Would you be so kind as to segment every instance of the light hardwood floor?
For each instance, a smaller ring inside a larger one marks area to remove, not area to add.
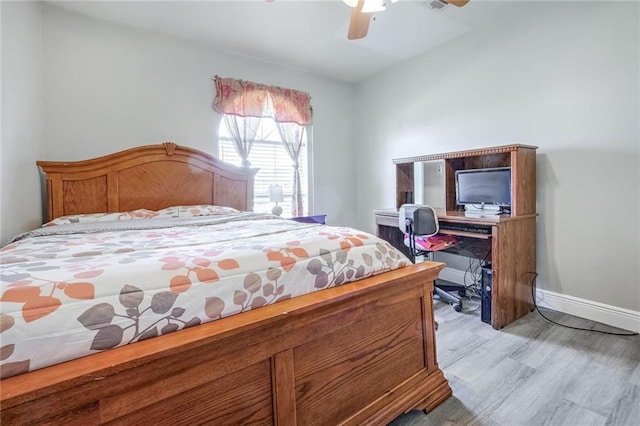
[[[436,319],[440,325],[436,338],[439,365],[452,386],[453,396],[426,416],[423,412],[413,411],[395,419],[390,425],[499,425],[503,426],[526,425],[640,425],[640,337],[622,337],[569,329],[547,322],[536,311],[498,331],[480,321],[479,312],[459,313],[437,300],[434,304]],[[593,327],[613,331],[620,331],[594,322],[549,310],[543,310],[546,316],[556,321],[578,327]]]

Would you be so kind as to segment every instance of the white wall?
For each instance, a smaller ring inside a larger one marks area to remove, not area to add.
[[[43,6],[43,19],[45,104],[46,160],[78,160],[97,156],[140,145],[170,141],[216,154],[219,117],[212,107],[215,91],[212,79],[215,75],[245,79],[306,91],[311,94],[314,113],[313,140],[315,213],[326,213],[329,224],[354,224],[356,213],[355,190],[355,170],[351,160],[354,154],[353,129],[350,118],[354,100],[354,90],[351,85],[267,63],[221,52],[197,43],[132,29],[66,12],[50,6]]]
[[[639,191],[640,147],[639,122],[640,110],[640,71],[639,4],[635,2],[536,2],[528,14],[508,28],[473,31],[418,58],[372,78],[357,87],[356,98],[358,117],[358,226],[373,231],[373,208],[393,207],[395,178],[392,158],[516,143],[539,145],[537,160],[538,207],[537,254],[538,286],[543,289],[638,312],[640,308]]]
[[[41,222],[41,209],[40,186],[35,160],[42,157],[43,149],[42,141],[43,129],[41,26],[41,8],[38,2],[10,2],[2,1],[0,5],[1,15],[1,42],[2,60],[1,73],[2,109],[1,116],[2,124],[0,150],[0,244],[19,232],[38,226]]]
[[[301,72],[216,51],[200,44],[134,30],[57,10],[37,3],[2,2],[2,55],[1,240],[37,225],[40,219],[40,191],[35,164],[36,159],[76,160],[135,146],[170,140],[214,153],[218,118],[212,109],[213,87],[210,78],[218,74],[310,91],[315,114],[314,139],[316,212],[328,213],[330,223],[353,225],[357,205],[357,226],[373,231],[373,208],[393,206],[395,177],[391,158],[519,142],[538,145],[538,285],[544,289],[640,312],[639,220],[640,112],[639,4],[631,2],[602,3],[582,2],[537,4],[538,10],[506,29],[474,31],[427,54],[360,84],[354,92],[351,86]],[[352,111],[359,111],[355,129],[351,126]]]

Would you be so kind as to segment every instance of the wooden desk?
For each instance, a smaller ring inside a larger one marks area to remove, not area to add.
[[[452,223],[463,224],[491,229],[489,234],[460,231],[442,231],[462,237],[461,243],[447,249],[448,252],[491,261],[493,270],[492,277],[492,308],[491,323],[494,328],[499,329],[523,316],[533,309],[531,286],[535,272],[536,252],[536,146],[514,144],[501,146],[485,147],[462,151],[427,154],[393,160],[396,170],[396,209],[403,204],[412,202],[417,186],[429,185],[444,180],[444,210],[437,213],[441,224]],[[456,203],[456,171],[509,166],[511,174],[510,214],[490,217],[466,217],[459,209],[463,207]],[[404,248],[403,238],[397,226],[398,215],[395,209],[374,211],[378,235],[408,254],[408,249]],[[415,167],[430,161],[442,162],[441,176],[423,176],[421,182],[416,182]]]
[[[533,310],[531,287],[536,265],[536,242],[535,237],[536,213],[517,216],[502,215],[493,217],[465,217],[464,212],[452,211],[437,211],[440,224],[451,223],[465,224],[475,227],[491,228],[490,234],[464,231],[441,230],[441,232],[461,237],[461,243],[445,250],[447,252],[490,261],[493,269],[492,292],[492,326],[496,329],[500,329]],[[398,229],[398,209],[381,209],[374,211],[377,230],[377,235],[386,240],[410,257],[408,249],[404,244],[402,232]]]

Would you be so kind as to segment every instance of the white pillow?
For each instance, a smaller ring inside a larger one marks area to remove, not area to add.
[[[240,211],[230,207],[211,205],[192,205],[190,206],[174,206],[163,209],[157,211],[159,218],[183,218],[203,216],[220,215],[233,213],[237,213]]]
[[[155,211],[144,209],[139,209],[126,212],[102,213],[81,214],[62,216],[44,224],[43,227],[67,224],[76,223],[84,223],[110,221],[140,219],[148,219],[158,217],[159,213]]]

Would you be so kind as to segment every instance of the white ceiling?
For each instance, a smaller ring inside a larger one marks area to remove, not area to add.
[[[313,1],[309,0],[159,1],[68,1],[52,0],[44,3],[55,7],[128,26],[204,43],[224,51],[322,75],[347,82],[357,82],[414,57],[464,34],[487,25],[498,25],[507,21],[513,16],[514,2],[473,0],[462,9],[450,5],[439,11],[433,10],[429,5],[430,0],[400,0],[396,3],[387,2],[387,10],[375,14],[366,39],[349,41],[346,37],[351,9],[340,0]]]

